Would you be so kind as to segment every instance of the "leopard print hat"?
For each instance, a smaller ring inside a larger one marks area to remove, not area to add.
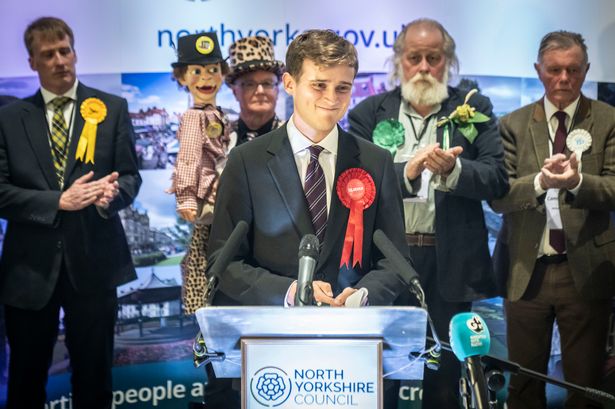
[[[237,78],[246,73],[260,70],[271,71],[280,78],[284,71],[284,62],[275,60],[273,44],[270,38],[261,36],[250,36],[235,41],[229,48],[229,60],[230,72],[226,75],[225,80],[231,86]]]

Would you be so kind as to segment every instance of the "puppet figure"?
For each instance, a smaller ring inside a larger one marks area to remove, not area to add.
[[[168,191],[176,195],[176,210],[180,217],[193,224],[193,230],[188,249],[181,263],[183,284],[182,291],[182,300],[185,313],[190,314],[204,305],[204,294],[206,286],[205,274],[207,243],[212,221],[218,180],[225,163],[229,147],[229,135],[230,129],[228,119],[216,103],[216,96],[223,82],[224,76],[228,71],[228,66],[222,56],[216,33],[212,32],[179,37],[177,50],[178,61],[172,64],[174,77],[183,88],[191,94],[192,107],[182,114],[177,135],[180,147],[175,166],[172,186]]]

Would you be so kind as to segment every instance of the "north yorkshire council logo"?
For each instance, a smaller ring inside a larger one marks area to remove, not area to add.
[[[275,407],[285,403],[291,393],[292,385],[288,374],[281,369],[276,367],[269,366],[262,368],[255,372],[250,381],[250,391],[254,399],[260,404],[265,407]]]

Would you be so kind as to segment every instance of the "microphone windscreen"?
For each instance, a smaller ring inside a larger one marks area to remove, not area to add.
[[[467,357],[484,355],[488,354],[490,349],[490,333],[484,320],[476,313],[467,312],[457,314],[451,319],[449,327],[449,335],[451,347],[455,355],[460,361],[464,361]]]
[[[312,258],[317,261],[319,254],[319,240],[315,235],[311,234],[306,234],[302,239],[300,243],[298,258],[307,257],[305,256]]]

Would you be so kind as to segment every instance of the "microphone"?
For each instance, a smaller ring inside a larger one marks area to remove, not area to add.
[[[399,251],[382,230],[378,229],[373,233],[373,242],[378,249],[393,266],[396,271],[400,274],[402,278],[406,283],[422,290],[420,284],[418,275]]]
[[[298,278],[294,303],[295,306],[309,306],[313,304],[313,289],[312,285],[313,277],[319,255],[319,240],[314,234],[307,234],[302,239],[300,243],[298,256],[299,260]]]
[[[472,389],[474,402],[476,409],[489,409],[488,389],[483,366],[480,356],[488,354],[490,347],[490,334],[485,322],[478,314],[472,313],[461,313],[456,315],[450,320],[449,333],[450,343],[454,354],[460,361],[464,362],[469,384]]]
[[[422,308],[428,311],[424,293],[420,283],[418,275],[414,269],[403,256],[382,230],[378,229],[373,233],[373,242],[378,249],[393,266],[393,267],[410,288],[411,292],[416,296]],[[428,323],[435,343],[434,347],[430,348],[425,363],[428,368],[432,370],[438,370],[440,366],[441,354],[441,345],[432,320],[429,314],[427,314]]]
[[[205,293],[205,302],[206,306],[211,305],[212,296],[217,288],[219,277],[227,268],[233,258],[237,253],[242,242],[246,236],[249,228],[247,223],[241,219],[234,228],[221,250],[218,256],[209,270],[209,279]]]

